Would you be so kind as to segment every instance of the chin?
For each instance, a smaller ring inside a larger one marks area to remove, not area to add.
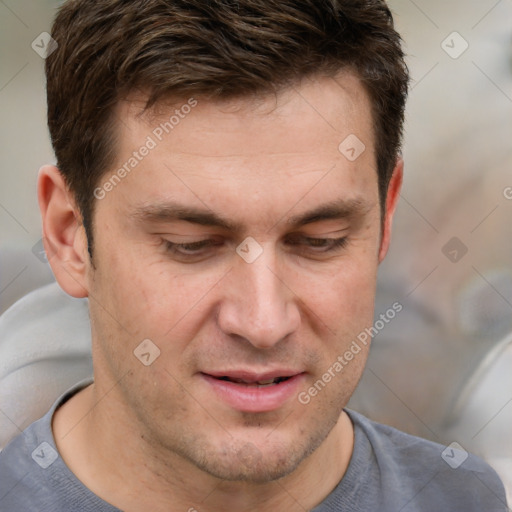
[[[186,455],[189,461],[206,473],[221,480],[232,482],[247,482],[259,484],[265,484],[282,478],[295,471],[302,462],[321,444],[325,437],[324,435],[318,435],[299,442],[291,442],[289,437],[285,442],[261,443],[257,444],[249,439],[243,439],[224,441],[220,447],[209,444],[199,453],[197,449]]]
[[[259,457],[255,458],[246,454],[236,454],[228,459],[224,456],[215,456],[210,459],[199,466],[203,471],[221,480],[232,482],[247,482],[259,484],[265,484],[282,478],[293,472],[302,461],[303,457],[297,457],[297,454],[280,455],[273,453],[269,455],[265,454],[259,454]]]

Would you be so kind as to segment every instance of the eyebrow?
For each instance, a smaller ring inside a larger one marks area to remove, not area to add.
[[[158,223],[178,221],[184,221],[205,226],[222,228],[230,231],[237,232],[242,230],[242,224],[229,220],[210,210],[193,207],[181,204],[177,202],[167,202],[164,204],[158,204],[138,207],[129,215],[139,222],[152,223]]]
[[[137,221],[144,223],[168,223],[178,221],[184,221],[203,226],[220,228],[237,233],[245,231],[242,223],[228,219],[210,210],[189,206],[176,202],[167,202],[163,204],[147,205],[136,207],[129,215]],[[284,222],[291,228],[296,228],[319,221],[349,219],[362,217],[372,209],[374,204],[360,197],[355,199],[340,199],[323,204],[309,211],[291,217]],[[281,218],[273,227],[282,222]]]
[[[347,199],[340,199],[326,203],[310,211],[292,217],[285,222],[295,228],[304,225],[320,221],[331,220],[352,219],[358,217],[362,217],[368,213],[373,207],[372,203],[362,198]]]

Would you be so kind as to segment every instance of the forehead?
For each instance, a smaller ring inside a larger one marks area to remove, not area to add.
[[[156,131],[155,138],[165,138],[164,143],[171,142],[168,131],[177,139],[184,130],[179,125],[190,124],[192,118],[196,129],[203,129],[213,135],[221,133],[218,126],[229,126],[235,130],[242,128],[240,135],[254,127],[268,126],[279,130],[280,121],[284,121],[291,116],[303,116],[303,122],[286,138],[293,142],[300,135],[312,145],[317,141],[316,132],[329,130],[336,140],[345,135],[357,132],[370,150],[373,146],[373,126],[370,101],[364,86],[355,73],[347,69],[332,77],[322,76],[303,77],[300,81],[293,84],[272,94],[265,93],[225,99],[220,98],[212,100],[195,94],[165,98],[159,101],[151,108],[143,110],[149,94],[137,93],[118,103],[115,114],[122,141],[131,142],[131,137]],[[256,145],[260,140],[268,145],[268,138],[265,131],[252,134],[251,141]],[[163,130],[157,130],[160,125],[166,125]],[[286,141],[282,137],[275,145]],[[316,128],[316,131],[308,131],[308,128]],[[323,123],[323,130],[318,130]]]
[[[223,200],[238,200],[238,210],[228,213],[240,215],[249,208],[247,196],[262,215],[271,212],[276,203],[291,203],[308,194],[301,202],[332,201],[339,199],[336,189],[346,198],[359,200],[366,189],[376,190],[377,176],[375,163],[371,107],[365,89],[354,73],[344,72],[333,78],[323,77],[308,79],[274,95],[211,101],[199,97],[183,97],[160,103],[152,111],[143,112],[145,96],[133,97],[119,104],[116,113],[119,123],[119,148],[116,168],[120,168],[138,152],[144,154],[116,192],[122,189],[124,200],[137,210],[141,205],[164,204],[168,200],[189,199],[197,205],[218,205]]]

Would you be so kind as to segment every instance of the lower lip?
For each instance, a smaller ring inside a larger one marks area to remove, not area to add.
[[[233,408],[243,412],[266,412],[278,409],[284,405],[289,399],[297,394],[299,386],[304,379],[304,374],[298,374],[284,381],[274,385],[261,387],[249,386],[215,378],[206,374],[200,374],[203,378],[213,389],[216,394],[226,403]]]

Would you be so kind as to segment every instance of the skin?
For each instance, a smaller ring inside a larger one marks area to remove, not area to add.
[[[236,410],[217,396],[200,373],[239,368],[260,372],[287,367],[304,373],[298,392],[309,389],[350,345],[360,331],[372,324],[377,267],[387,253],[392,219],[402,180],[402,162],[398,160],[388,191],[383,225],[380,216],[370,102],[358,78],[347,71],[334,78],[315,77],[273,96],[213,102],[202,100],[117,186],[96,203],[94,217],[94,266],[89,259],[80,214],[57,168],[47,165],[40,170],[39,195],[44,234],[52,268],[61,287],[73,297],[89,297],[95,383],[72,397],[54,414],[53,429],[59,453],[76,476],[99,497],[124,510],[200,511],[307,510],[318,504],[332,491],[346,471],[353,448],[353,427],[344,409],[361,376],[368,352],[367,346],[306,406],[294,396],[274,411],[253,413]],[[137,118],[143,98],[135,97],[118,105],[119,135],[118,162],[103,178],[108,179],[176,108],[162,105],[157,112]],[[140,211],[172,202],[212,212],[240,225],[236,231],[179,220],[149,220]],[[343,201],[349,208],[349,215],[293,226],[287,221],[332,201]],[[187,243],[213,238],[218,244],[189,256],[168,250],[164,242]],[[367,149],[352,163],[337,148],[348,134],[356,134]],[[132,353],[143,339],[150,339],[160,349],[160,357],[146,367]],[[253,263],[246,263],[234,250],[247,236],[253,237],[264,251]],[[307,238],[346,238],[346,245],[330,252],[311,245]]]

